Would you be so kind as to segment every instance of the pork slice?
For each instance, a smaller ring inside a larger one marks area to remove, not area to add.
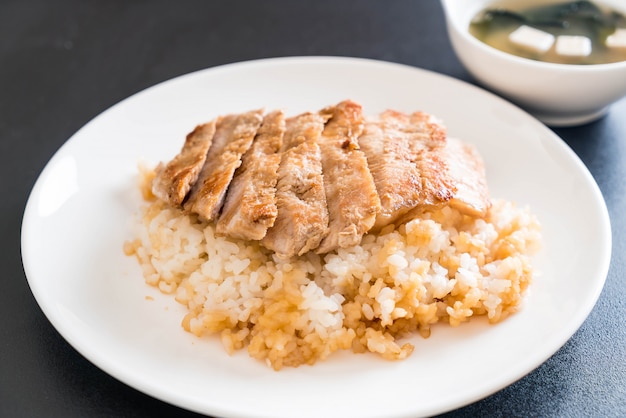
[[[235,172],[234,177],[228,189],[223,208],[215,228],[218,234],[246,240],[260,240],[265,236],[267,231],[274,223],[278,212],[276,202],[276,185],[278,178],[278,170],[281,157],[279,152],[285,130],[285,118],[282,111],[274,111],[265,116],[252,145],[242,158],[242,164]]]
[[[185,142],[179,154],[166,164],[160,163],[156,169],[156,175],[152,183],[152,193],[160,199],[174,206],[181,205],[193,185],[197,180],[201,170],[206,160],[207,153],[211,145],[216,127],[216,122],[212,121],[205,124],[199,125],[190,133],[186,137]]]
[[[262,121],[262,110],[258,110],[239,114],[228,115],[218,118],[212,145],[209,149],[205,163],[195,184],[191,189],[187,200],[184,204],[184,209],[197,214],[203,219],[209,221],[216,219],[223,204],[227,189],[233,177],[235,171],[241,164],[241,157],[249,148]]]
[[[326,253],[340,247],[345,248],[358,244],[363,236],[374,224],[376,216],[380,209],[380,202],[372,176],[368,167],[365,155],[359,148],[358,139],[364,129],[364,119],[361,106],[353,101],[344,101],[333,107],[321,111],[330,115],[330,119],[325,126],[319,142],[321,152],[324,183],[329,215],[329,231],[315,252],[320,254]]]
[[[445,150],[447,146],[447,133],[444,126],[432,116],[423,112],[415,112],[410,117],[410,129],[415,138],[410,142],[412,154],[422,182],[422,188],[420,205],[433,206],[444,204],[450,200],[456,191],[456,183],[449,170],[447,163]]]
[[[378,118],[367,121],[364,131],[359,139],[359,143],[367,159],[381,203],[381,208],[372,229],[376,231],[399,220],[410,211],[442,204],[449,200],[455,191],[455,187],[449,174],[443,156],[445,145],[445,129],[436,121],[420,113],[412,115],[390,110],[382,113]]]
[[[265,247],[284,257],[301,255],[317,247],[328,231],[328,212],[323,181],[321,155],[318,141],[328,116],[317,113],[306,113],[287,120],[281,152],[281,160],[278,171],[278,179],[276,189],[276,198],[278,213],[275,222],[261,242]]]
[[[483,160],[474,146],[455,138],[448,138],[444,153],[444,157],[452,177],[456,186],[456,192],[449,202],[450,206],[455,208],[461,212],[470,216],[481,217],[485,216],[491,205],[490,197],[486,177],[486,172]]]

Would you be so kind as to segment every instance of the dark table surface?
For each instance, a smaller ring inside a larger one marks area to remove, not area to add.
[[[20,226],[29,191],[52,154],[85,123],[117,102],[145,88],[178,75],[226,63],[269,57],[304,55],[323,55],[365,57],[412,65],[473,82],[451,50],[438,0],[354,1],[250,1],[2,0],[0,6],[0,179],[3,195],[0,201],[3,278],[5,285],[0,293],[0,417],[93,417],[198,416],[147,396],[110,377],[76,352],[49,323],[30,292],[20,258]],[[606,285],[595,308],[579,330],[552,358],[516,383],[472,405],[450,412],[447,416],[614,416],[626,416],[626,173],[626,100],[621,100],[603,119],[580,127],[555,129],[556,133],[578,154],[599,184],[610,212],[613,236],[613,254]]]

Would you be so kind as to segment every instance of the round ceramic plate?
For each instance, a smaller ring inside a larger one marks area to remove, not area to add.
[[[559,349],[580,326],[597,300],[608,270],[611,247],[609,218],[601,193],[587,169],[558,136],[520,109],[485,91],[449,77],[402,65],[359,59],[311,57],[271,59],[223,66],[193,73],[163,83],[128,98],[94,119],[67,141],[46,166],[35,185],[25,211],[22,234],[23,261],[31,289],[53,326],[86,358],[117,379],[156,398],[200,413],[233,417],[317,417],[324,416],[362,417],[412,417],[439,413],[476,401],[506,386],[533,370]],[[179,326],[185,310],[172,299],[145,284],[135,259],[124,255],[122,245],[130,236],[130,225],[140,203],[137,181],[138,162],[158,163],[177,154],[188,131],[217,115],[260,108],[282,108],[289,114],[313,111],[348,98],[361,103],[367,115],[389,108],[405,111],[422,110],[436,115],[447,125],[449,134],[475,144],[485,159],[491,195],[529,206],[543,224],[544,249],[536,258],[536,268],[542,272],[533,285],[521,311],[496,326],[476,319],[459,327],[435,326],[429,339],[414,337],[415,352],[405,361],[390,362],[373,355],[342,352],[319,364],[275,371],[248,356],[245,349],[229,357],[216,337],[197,339]]]

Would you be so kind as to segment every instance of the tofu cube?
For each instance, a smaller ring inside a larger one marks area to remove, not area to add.
[[[608,36],[605,43],[607,47],[616,48],[614,47],[621,48],[626,48],[626,29],[616,29],[614,33]]]
[[[555,37],[551,34],[526,25],[522,25],[509,35],[509,40],[513,43],[524,48],[541,53],[544,53],[550,49],[554,43]]]
[[[563,56],[582,57],[590,55],[592,51],[592,44],[590,39],[584,36],[558,36],[556,42],[556,53]]]

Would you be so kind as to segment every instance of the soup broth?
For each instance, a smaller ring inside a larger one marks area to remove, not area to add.
[[[572,64],[599,64],[617,62],[626,60],[626,47],[608,47],[605,40],[618,29],[626,29],[626,18],[623,14],[599,6],[589,1],[574,1],[524,9],[515,9],[515,3],[506,2],[497,7],[490,8],[482,11],[471,22],[469,30],[472,35],[483,42],[502,51],[522,57],[545,62]],[[572,56],[558,54],[554,43],[548,51],[544,52],[535,51],[516,44],[510,40],[509,35],[523,25],[528,26],[551,34],[555,37],[562,36],[583,36],[589,38],[591,42],[591,53],[586,56]]]

